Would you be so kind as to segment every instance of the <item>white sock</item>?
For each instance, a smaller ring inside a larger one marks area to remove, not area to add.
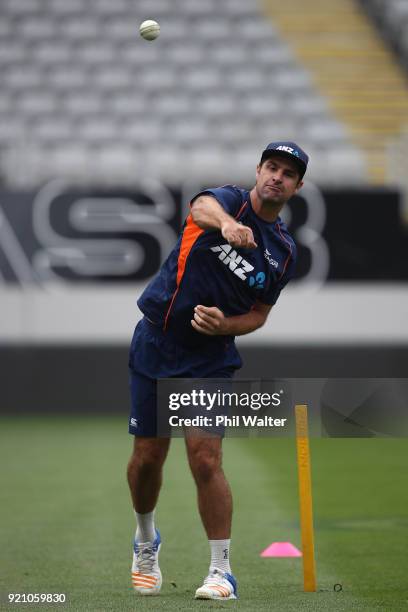
[[[135,538],[137,542],[153,542],[156,536],[154,518],[154,510],[151,512],[142,514],[135,512],[137,526]]]
[[[231,573],[229,558],[230,554],[229,550],[230,548],[230,538],[225,540],[209,540],[210,547],[211,551],[211,556],[210,571],[216,568],[224,572]]]

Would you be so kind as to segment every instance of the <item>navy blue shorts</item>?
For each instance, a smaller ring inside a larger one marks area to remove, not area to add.
[[[242,366],[242,361],[233,341],[224,342],[223,337],[215,337],[214,342],[195,350],[182,347],[173,336],[144,318],[136,326],[130,349],[129,360],[131,407],[129,418],[129,434],[145,437],[157,437],[157,379],[164,378],[232,378],[234,372]]]

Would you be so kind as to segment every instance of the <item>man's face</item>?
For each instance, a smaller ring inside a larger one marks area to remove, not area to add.
[[[256,188],[257,194],[261,202],[268,202],[279,205],[283,205],[287,201],[302,187],[303,183],[300,179],[300,175],[296,163],[278,154],[270,157],[261,165],[257,165],[256,178]]]

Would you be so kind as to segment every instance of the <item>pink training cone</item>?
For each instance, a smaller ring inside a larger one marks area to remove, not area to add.
[[[260,557],[301,557],[302,555],[301,551],[297,549],[294,545],[289,542],[275,542],[270,545],[261,553]]]

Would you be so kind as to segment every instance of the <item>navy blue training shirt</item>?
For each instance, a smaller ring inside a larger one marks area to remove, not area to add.
[[[280,218],[271,223],[262,220],[252,209],[249,191],[230,185],[208,189],[195,196],[193,200],[202,195],[212,195],[228,214],[244,225],[252,228],[257,249],[231,247],[218,230],[203,230],[194,223],[191,212],[184,225],[179,240],[156,276],[148,285],[138,301],[139,308],[152,322],[160,326],[187,347],[195,347],[218,341],[226,336],[208,336],[195,331],[191,324],[195,305],[216,306],[227,316],[246,314],[257,300],[270,305],[275,304],[282,289],[293,276],[296,258],[296,246]]]

